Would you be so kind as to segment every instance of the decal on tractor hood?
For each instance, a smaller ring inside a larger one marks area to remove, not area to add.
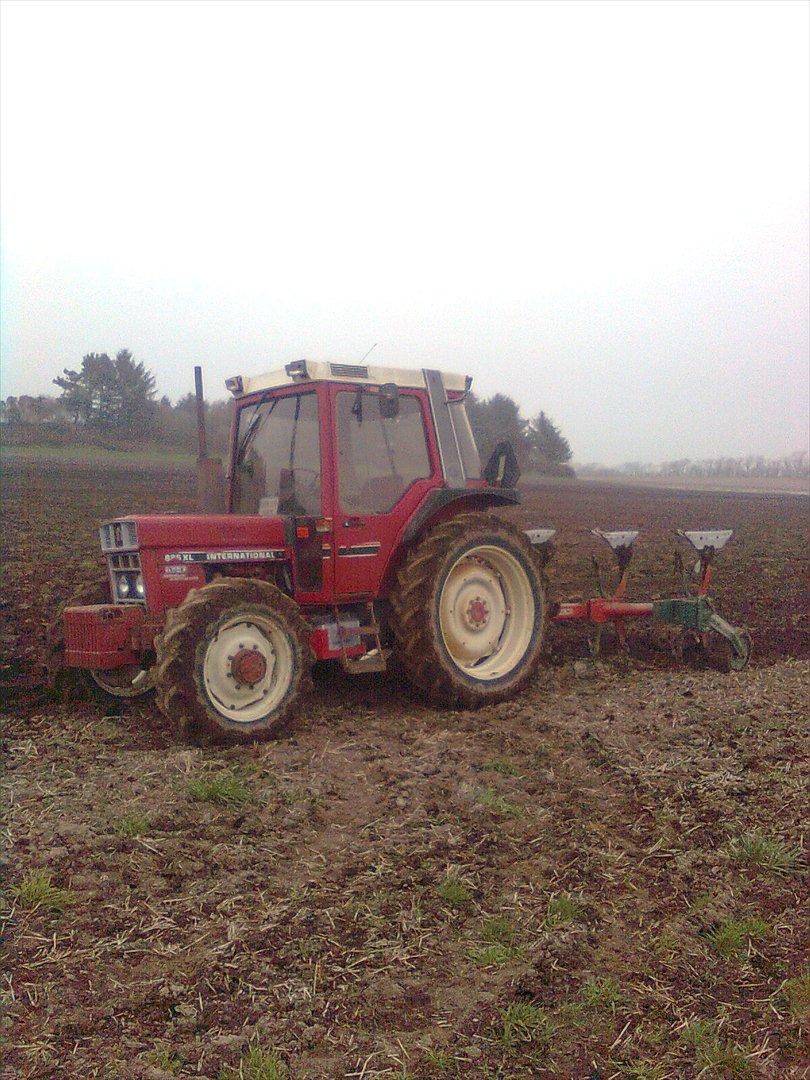
[[[189,567],[183,563],[178,565],[168,565],[163,568],[163,577],[169,579],[188,576],[189,571]]]
[[[189,551],[167,553],[164,557],[165,563],[200,563],[223,562],[248,562],[284,559],[285,555],[284,549],[240,549],[238,550]]]

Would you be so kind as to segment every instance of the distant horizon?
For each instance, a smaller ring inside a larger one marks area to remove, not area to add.
[[[799,455],[810,456],[810,449],[795,447],[769,454],[750,452],[720,452],[699,457],[683,454],[657,459],[644,459],[631,456],[612,462],[596,459],[579,459],[574,451],[571,464],[574,469],[619,470],[630,465],[655,468],[680,461],[686,461],[696,464],[712,461],[728,461],[733,462],[750,459],[761,459],[768,463],[786,461]],[[16,400],[46,398],[59,402],[61,394],[44,392],[40,394],[25,393],[0,396],[0,400],[7,401],[12,397]],[[209,395],[205,382],[205,374],[203,370],[205,399],[207,406],[229,404],[235,399],[227,393],[215,398]],[[495,390],[488,398],[500,393],[513,399],[519,408],[521,417],[527,421],[537,415],[526,416],[522,405],[504,390]],[[193,393],[193,376],[190,390],[169,401],[172,408],[176,407],[181,399]],[[166,396],[156,389],[154,400],[157,404]],[[558,427],[557,419],[546,410],[542,409]],[[150,438],[145,442],[160,445],[160,439]],[[331,362],[350,362],[344,359]],[[268,372],[278,369],[269,367]],[[246,373],[234,372],[234,375]],[[560,429],[565,436],[565,429]],[[473,386],[472,393],[476,394]]]

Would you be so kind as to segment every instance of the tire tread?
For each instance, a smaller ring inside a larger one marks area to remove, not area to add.
[[[183,734],[201,743],[250,742],[270,738],[281,732],[295,716],[302,697],[311,687],[310,669],[314,660],[310,642],[311,629],[296,602],[271,583],[249,578],[220,578],[189,592],[182,603],[168,613],[163,632],[155,640],[157,658],[154,670],[157,703],[160,710]],[[296,685],[276,715],[265,724],[252,726],[248,733],[219,725],[199,697],[195,680],[197,647],[209,626],[230,607],[257,604],[268,608],[283,618],[298,642],[301,662]]]
[[[537,556],[522,531],[504,520],[484,512],[464,513],[440,523],[427,532],[407,556],[397,575],[390,599],[390,622],[399,656],[408,679],[432,701],[446,705],[473,708],[487,702],[495,702],[511,698],[521,690],[532,676],[538,665],[546,623],[545,581]],[[541,626],[532,655],[516,680],[504,685],[472,687],[455,675],[443,659],[436,637],[433,618],[429,617],[434,589],[449,550],[462,542],[475,538],[476,534],[489,537],[500,537],[519,549],[536,575],[536,585],[541,598]]]

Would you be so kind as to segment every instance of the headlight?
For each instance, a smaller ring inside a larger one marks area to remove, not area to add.
[[[114,599],[118,602],[126,601],[133,602],[145,600],[145,586],[142,572],[134,570],[123,572],[119,570],[114,571],[114,582],[115,594]]]

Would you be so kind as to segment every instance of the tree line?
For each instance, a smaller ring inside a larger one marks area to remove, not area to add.
[[[676,459],[655,464],[646,462],[631,461],[614,468],[606,468],[596,463],[578,466],[578,472],[584,476],[595,474],[609,474],[633,477],[653,477],[742,478],[746,477],[767,478],[804,477],[810,475],[810,456],[807,451],[801,450],[774,458],[768,458],[762,455],[722,456],[697,460],[688,458]]]
[[[112,358],[105,353],[87,353],[79,370],[67,369],[52,381],[62,390],[59,396],[48,395],[9,397],[0,402],[0,421],[11,427],[36,427],[47,440],[58,442],[72,441],[107,444],[152,442],[174,448],[194,450],[197,429],[195,396],[189,393],[173,404],[167,396],[157,399],[155,375],[141,362],[136,362],[131,352],[123,348]],[[208,441],[212,453],[226,454],[227,450],[231,416],[230,401],[223,400],[205,404]]]
[[[80,369],[66,369],[52,381],[62,390],[59,396],[50,395],[10,397],[0,403],[0,422],[9,427],[33,427],[58,441],[114,442],[153,442],[175,448],[193,450],[196,446],[196,401],[191,392],[173,404],[167,396],[157,399],[155,375],[141,362],[136,362],[132,352],[122,348],[113,358],[104,352],[84,355]],[[470,393],[467,403],[472,429],[483,463],[501,440],[511,442],[521,468],[544,473],[574,475],[569,463],[573,454],[568,441],[544,411],[529,420],[523,418],[515,401],[502,393],[485,400]],[[209,450],[215,454],[227,454],[231,412],[230,400],[206,402],[206,420]]]

